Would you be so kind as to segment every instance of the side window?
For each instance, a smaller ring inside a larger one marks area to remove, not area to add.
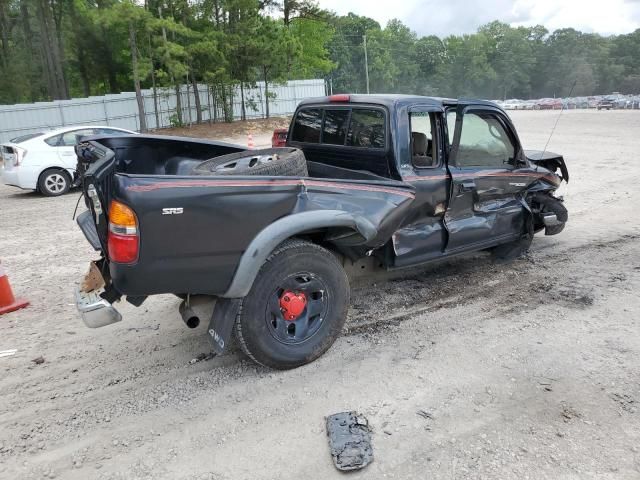
[[[62,138],[62,134],[60,134],[45,139],[44,141],[49,145],[53,147],[59,146]]]
[[[492,113],[464,113],[461,135],[456,161],[457,165],[463,167],[496,167],[501,168],[514,163],[515,149],[508,134],[500,121]]]
[[[411,140],[412,162],[415,167],[421,168],[425,168],[436,166],[438,162],[435,153],[435,147],[433,139],[433,128],[434,120],[432,114],[425,112],[410,112],[409,115],[411,131]]]
[[[385,118],[384,114],[381,110],[371,109],[361,109],[353,108],[351,115],[351,120],[348,132],[346,145],[350,146],[383,149],[385,146]]]
[[[349,110],[345,109],[326,109],[324,115],[324,121],[322,137],[322,144],[344,145],[346,136],[346,132],[349,118]]]
[[[301,109],[297,113],[292,133],[292,141],[296,142],[319,143],[322,123],[322,109]]]
[[[76,130],[68,132],[62,134],[62,140],[60,144],[62,146],[75,146],[80,138],[84,136],[89,136],[94,134],[94,129],[82,129],[80,130]]]

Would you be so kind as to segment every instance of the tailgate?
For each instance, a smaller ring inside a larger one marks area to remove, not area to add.
[[[83,233],[93,248],[98,251],[102,250],[102,246],[98,234],[95,222],[91,211],[87,210],[79,215],[76,220],[77,223]]]
[[[107,237],[108,229],[107,210],[112,194],[113,177],[115,173],[115,153],[103,146],[95,142],[83,142],[76,146],[78,161],[76,169],[87,207],[90,211],[79,216],[77,221],[83,232],[94,248],[102,250],[106,256],[107,248]],[[89,223],[90,219],[94,225],[93,229]]]

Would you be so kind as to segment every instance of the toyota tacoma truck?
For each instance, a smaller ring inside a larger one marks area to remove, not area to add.
[[[341,332],[349,306],[349,278],[354,271],[397,270],[485,249],[501,260],[513,258],[528,250],[535,233],[558,234],[569,219],[562,200],[553,193],[569,176],[562,155],[524,150],[509,116],[494,103],[478,100],[455,100],[405,95],[336,95],[302,101],[293,116],[283,148],[252,150],[219,142],[184,138],[140,135],[88,138],[77,146],[77,173],[88,207],[76,221],[99,255],[76,292],[77,306],[88,327],[104,326],[122,319],[114,304],[123,298],[137,307],[150,295],[173,294],[181,298],[179,312],[187,325],[195,328],[200,320],[193,307],[198,298],[216,299],[207,330],[214,352],[221,353],[234,332],[243,351],[256,362],[277,369],[293,368],[315,360],[327,350]]]

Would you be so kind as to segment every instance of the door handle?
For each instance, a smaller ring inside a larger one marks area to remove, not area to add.
[[[75,156],[75,153],[73,152],[62,152],[62,155],[65,156]]]
[[[459,192],[468,192],[472,191],[476,189],[476,185],[474,181],[472,180],[465,180],[467,181],[462,181],[459,185]]]

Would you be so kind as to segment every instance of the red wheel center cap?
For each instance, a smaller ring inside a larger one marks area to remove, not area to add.
[[[284,291],[280,297],[280,308],[286,321],[294,321],[302,314],[306,307],[307,301],[305,294],[301,292],[299,293],[295,293],[291,291]]]

